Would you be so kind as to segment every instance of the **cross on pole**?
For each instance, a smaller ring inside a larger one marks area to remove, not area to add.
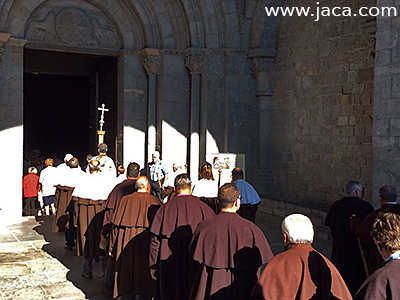
[[[104,117],[104,112],[108,112],[110,110],[106,108],[105,109],[105,104],[103,103],[101,108],[98,108],[99,111],[102,111],[100,121],[99,120],[100,126],[100,131],[103,131],[103,125],[105,124]]]

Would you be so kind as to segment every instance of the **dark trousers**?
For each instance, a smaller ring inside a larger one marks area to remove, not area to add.
[[[155,181],[149,180],[151,187],[151,194],[157,197],[161,200],[162,200],[162,191],[160,187],[160,185],[158,181]]]
[[[38,197],[27,197],[25,198],[24,199],[24,207],[23,211],[26,216],[37,216],[37,212],[39,207]]]
[[[68,213],[68,218],[67,225],[65,229],[65,235],[66,245],[69,247],[75,247],[75,241],[77,237],[77,230],[75,218],[76,218],[76,212],[77,204],[75,200],[71,200],[70,204],[69,205],[66,210]]]
[[[240,216],[246,219],[251,221],[251,222],[255,223],[255,218],[259,203],[257,204],[252,205],[250,204],[242,204],[241,203],[240,208],[237,212]]]

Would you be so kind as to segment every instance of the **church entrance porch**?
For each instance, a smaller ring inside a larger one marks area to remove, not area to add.
[[[114,159],[116,146],[115,139],[117,113],[116,111],[117,83],[116,76],[110,77],[117,72],[116,58],[112,57],[25,49],[24,54],[24,118],[24,154],[38,148],[46,158],[56,154],[61,160],[66,153],[71,153],[80,160],[81,165],[85,164],[85,157],[88,153],[97,154],[97,135],[99,115],[98,107],[104,102],[108,108],[112,108],[106,115],[106,123],[104,128],[107,132],[105,141],[109,146],[109,153]]]

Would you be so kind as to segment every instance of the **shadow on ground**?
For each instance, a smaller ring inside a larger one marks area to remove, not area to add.
[[[38,233],[49,243],[44,245],[42,249],[62,263],[69,271],[67,274],[67,280],[71,282],[86,295],[87,299],[96,300],[105,300],[112,299],[112,297],[104,294],[102,292],[103,279],[99,262],[94,262],[93,267],[93,279],[88,279],[81,277],[83,257],[77,256],[75,249],[71,251],[64,249],[65,243],[64,233],[53,233],[51,230],[53,221],[53,217],[45,216],[47,217],[38,217],[37,221],[41,224],[33,228]]]

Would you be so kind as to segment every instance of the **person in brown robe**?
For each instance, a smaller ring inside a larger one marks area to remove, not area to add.
[[[140,165],[136,163],[130,163],[127,168],[126,174],[128,178],[115,186],[109,195],[106,202],[105,207],[104,217],[102,231],[102,237],[103,243],[108,244],[105,246],[106,250],[106,266],[105,281],[104,285],[102,289],[104,293],[108,294],[112,294],[113,292],[115,269],[115,262],[114,258],[108,256],[109,251],[108,247],[109,241],[112,225],[112,221],[114,213],[122,198],[127,195],[134,193],[136,190],[136,186],[135,188],[136,181],[140,176]]]
[[[371,235],[381,255],[384,259],[383,263],[379,269],[366,279],[355,296],[353,300],[389,300],[400,299],[400,216],[399,214],[387,211],[381,211],[375,215],[375,219],[373,222]]]
[[[388,185],[384,186],[379,189],[379,201],[381,208],[372,212],[362,221],[355,217],[352,221],[354,230],[360,238],[363,241],[367,243],[365,254],[368,267],[369,274],[371,274],[377,270],[381,265],[383,261],[382,257],[377,248],[371,236],[370,236],[372,229],[374,221],[379,213],[384,212],[392,212],[400,215],[400,204],[396,203],[397,195],[396,189],[392,186]]]
[[[156,286],[156,282],[151,276],[149,266],[149,248],[151,236],[150,227],[156,212],[161,205],[161,201],[157,197],[150,195],[151,187],[147,177],[143,176],[136,180],[136,187],[137,191],[122,198],[115,213],[112,221],[113,225],[110,241],[110,251],[116,262],[115,267],[114,298],[121,296],[132,295],[137,295],[142,297],[142,299],[150,299],[155,296]]]
[[[74,191],[72,196],[78,205],[77,224],[77,252],[78,256],[83,256],[84,260],[83,267],[82,276],[89,279],[93,277],[92,272],[92,268],[93,258],[100,258],[103,275],[105,271],[104,257],[105,251],[99,248],[101,237],[101,231],[104,215],[104,206],[107,198],[113,186],[111,181],[106,177],[100,174],[100,161],[92,159],[89,165],[89,174],[85,173],[85,175],[78,184]]]
[[[283,221],[281,226],[285,248],[285,252],[281,253],[276,256],[268,263],[256,285],[252,293],[252,299],[261,300],[282,300],[280,299],[314,300],[353,299],[343,279],[334,265],[326,258],[312,247],[314,233],[313,226],[309,218],[300,214],[293,214],[286,217]]]
[[[56,213],[53,221],[52,230],[53,233],[61,232],[65,232],[66,245],[66,249],[71,250],[75,247],[76,231],[76,227],[77,205],[76,201],[72,199],[72,194],[75,188],[85,173],[79,168],[79,160],[73,156],[66,164],[66,167],[57,169],[57,182],[55,196],[55,201]]]
[[[174,185],[177,195],[171,199],[163,206],[157,212],[151,227],[152,237],[150,246],[149,263],[152,274],[157,280],[157,290],[156,299],[167,300],[187,300],[189,296],[199,264],[193,260],[189,252],[188,246],[194,231],[199,223],[215,216],[213,210],[206,204],[202,202],[196,197],[191,195],[191,182],[188,174],[180,174],[175,179]]]
[[[190,298],[192,300],[212,299],[217,300],[248,300],[252,290],[260,274],[260,267],[272,259],[273,255],[268,242],[262,231],[252,222],[243,218],[236,213],[240,207],[240,195],[239,190],[235,183],[226,183],[219,189],[218,196],[221,211],[217,216],[200,223],[194,233],[190,244],[189,249],[194,260],[199,262],[201,266],[195,280]]]
[[[324,224],[330,228],[333,242],[331,260],[341,274],[353,296],[367,276],[365,270],[356,234],[352,230],[350,226],[350,218],[355,216],[362,220],[370,213],[374,210],[371,204],[362,199],[363,193],[363,189],[360,183],[356,181],[349,181],[345,187],[347,196],[333,203],[328,212]]]

